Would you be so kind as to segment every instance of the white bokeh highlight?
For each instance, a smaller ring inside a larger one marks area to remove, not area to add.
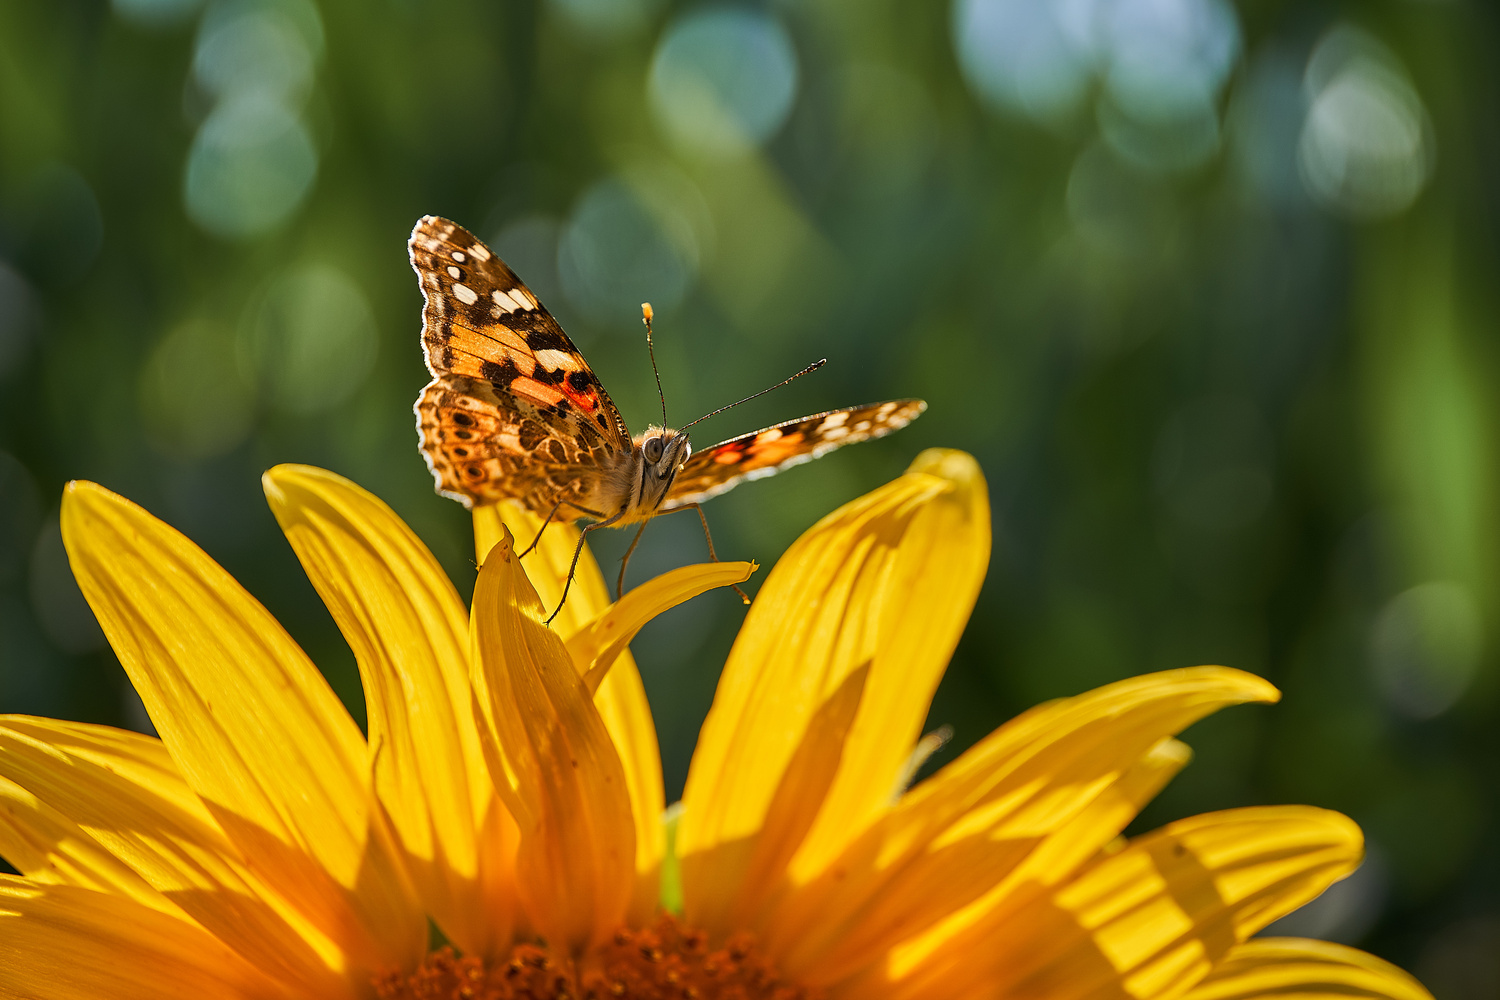
[[[725,7],[688,14],[669,25],[653,55],[647,90],[652,110],[663,131],[681,148],[709,155],[737,155],[759,146],[778,132],[790,113],[799,87],[798,65],[791,39],[779,21],[764,12]]]
[[[1312,53],[1304,80],[1308,109],[1298,146],[1299,171],[1310,195],[1325,207],[1354,218],[1370,220],[1391,217],[1410,207],[1424,188],[1436,161],[1428,113],[1395,56],[1366,32],[1344,25],[1328,33]]]

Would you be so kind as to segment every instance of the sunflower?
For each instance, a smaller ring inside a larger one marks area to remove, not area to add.
[[[273,512],[355,654],[364,683],[369,731],[364,736],[303,652],[261,605],[190,541],[131,503],[91,483],[69,485],[61,519],[74,573],[161,736],[16,715],[0,719],[0,852],[21,875],[0,877],[0,998],[601,998],[1002,997],[1226,1000],[1272,994],[1428,999],[1415,980],[1370,955],[1327,943],[1251,936],[1355,868],[1363,850],[1359,829],[1343,816],[1307,807],[1250,808],[1194,817],[1127,841],[1120,832],[1189,756],[1173,734],[1221,706],[1277,699],[1266,681],[1215,666],[1148,675],[1040,706],[1011,721],[919,784],[910,780],[933,741],[919,737],[930,699],[972,607],[989,558],[989,515],[984,481],[968,455],[927,451],[904,476],[824,518],[793,545],[766,579],[730,655],[695,753],[681,807],[666,812],[653,724],[628,643],[653,615],[702,591],[749,578],[746,562],[686,567],[653,579],[610,605],[597,567],[587,555],[554,629],[541,621],[560,593],[576,533],[553,526],[524,560],[516,552],[540,527],[520,509],[480,508],[474,517],[479,573],[470,610],[417,537],[375,497],[327,471],[282,465],[264,478]]]

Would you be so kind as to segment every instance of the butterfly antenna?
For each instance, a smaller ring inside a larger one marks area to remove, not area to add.
[[[683,431],[699,422],[766,394],[789,383],[797,378],[812,372],[823,366],[827,361],[826,357],[815,362],[777,384],[762,390],[733,403],[727,405],[702,416],[678,429]]]
[[[652,364],[662,408],[662,425],[664,430],[667,426],[666,404],[658,367],[654,357],[654,346],[652,338],[652,321],[654,312],[650,302],[641,303],[643,319],[647,334],[648,351]]]

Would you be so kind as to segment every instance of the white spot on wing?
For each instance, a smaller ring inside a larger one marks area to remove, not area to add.
[[[513,301],[504,293],[497,289],[492,292],[492,298],[497,308],[504,313],[508,313],[514,311],[516,307]]]
[[[466,255],[461,251],[453,251],[452,258],[455,262],[462,263],[466,260]]]
[[[830,414],[824,419],[819,430],[826,431],[842,427],[847,421],[849,415],[847,411]]]
[[[560,370],[569,371],[577,371],[580,367],[577,360],[571,355],[565,352],[556,350],[541,350],[536,353],[537,362],[550,371]]]
[[[528,310],[535,307],[535,300],[528,301],[528,297],[523,293],[522,288],[518,287],[510,290],[508,294],[518,308]]]
[[[491,258],[491,253],[482,245],[477,244],[471,247],[470,253],[476,261],[484,262]]]
[[[429,238],[425,243],[426,249],[430,252],[437,253],[442,247],[442,240],[435,238]]]
[[[463,275],[459,267],[450,265],[446,268],[447,272],[452,278],[457,279]]]
[[[461,283],[455,283],[452,289],[454,296],[466,305],[473,305],[478,299],[477,293],[466,285]]]

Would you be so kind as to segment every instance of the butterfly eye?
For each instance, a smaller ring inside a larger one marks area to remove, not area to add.
[[[644,441],[642,447],[645,459],[649,463],[654,464],[659,461],[663,457],[664,447],[662,441],[659,437],[653,437]]]

